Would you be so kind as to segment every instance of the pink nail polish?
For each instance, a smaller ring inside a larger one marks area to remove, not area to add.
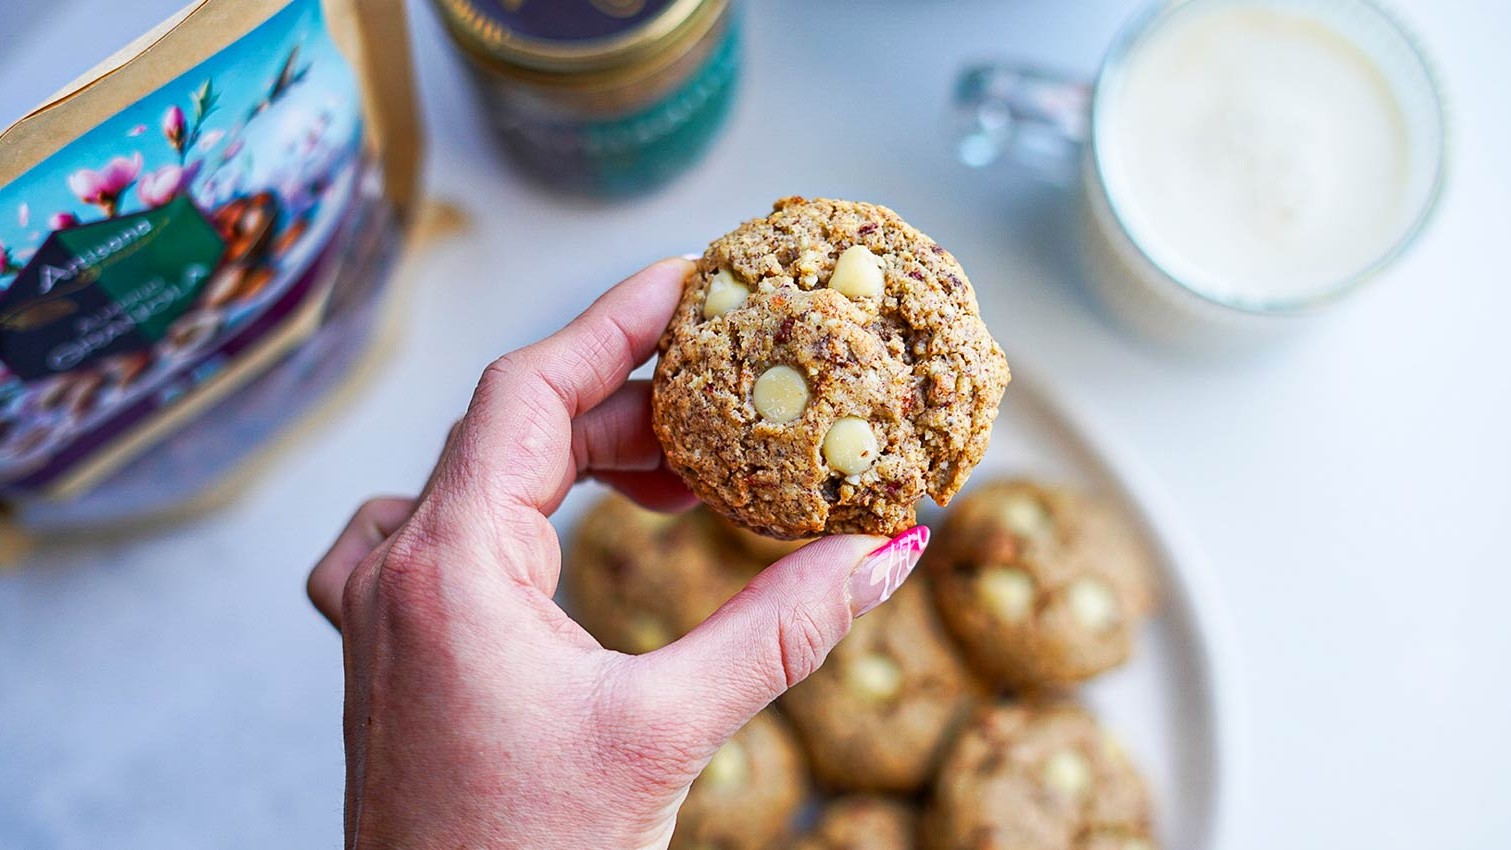
[[[916,566],[930,538],[930,531],[926,526],[918,525],[899,535],[869,554],[852,573],[849,582],[849,596],[852,615],[859,618],[890,598]]]

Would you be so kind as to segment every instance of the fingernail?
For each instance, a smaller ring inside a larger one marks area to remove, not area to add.
[[[899,535],[866,556],[851,574],[848,590],[852,616],[859,617],[872,610],[891,597],[916,566],[930,538],[930,531],[926,526],[918,525]]]
[[[681,255],[681,258],[690,262],[695,262],[702,258],[702,253],[688,253]]]

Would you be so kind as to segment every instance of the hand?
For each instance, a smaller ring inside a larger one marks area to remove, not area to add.
[[[345,663],[346,837],[347,847],[665,848],[689,785],[718,747],[760,709],[816,668],[857,617],[884,601],[911,570],[928,539],[922,526],[896,539],[838,535],[817,541],[771,566],[691,634],[660,650],[636,657],[605,650],[553,603],[562,553],[548,517],[581,476],[597,477],[651,508],[686,509],[694,500],[666,466],[650,424],[650,385],[626,377],[651,355],[679,297],[689,263],[670,259],[650,267],[610,290],[559,334],[500,358],[485,370],[465,417],[454,427],[430,480],[417,499],[378,498],[363,505],[309,577],[308,591],[317,608],[342,631]]]

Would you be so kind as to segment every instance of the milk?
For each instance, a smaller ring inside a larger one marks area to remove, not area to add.
[[[1418,207],[1407,188],[1411,175],[1410,139],[1400,100],[1378,65],[1353,42],[1321,20],[1269,4],[1199,3],[1171,15],[1130,50],[1122,73],[1099,96],[1104,109],[1097,126],[1097,146],[1108,198],[1130,239],[1162,269],[1188,287],[1217,300],[1256,307],[1295,303],[1330,291],[1386,254],[1410,226]]]

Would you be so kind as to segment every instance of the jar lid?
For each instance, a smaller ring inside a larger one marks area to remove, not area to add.
[[[450,30],[464,49],[487,60],[545,72],[568,73],[594,72],[641,61],[650,56],[691,23],[702,6],[724,6],[724,0],[434,0]]]

